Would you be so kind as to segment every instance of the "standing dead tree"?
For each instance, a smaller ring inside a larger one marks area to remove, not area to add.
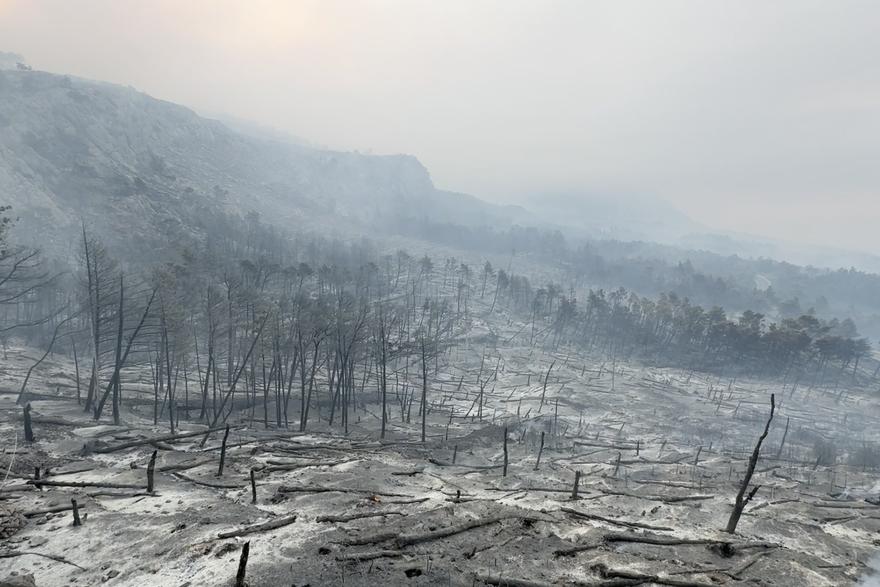
[[[79,279],[81,287],[85,288],[85,308],[89,317],[91,361],[91,373],[84,411],[91,412],[99,392],[102,358],[105,348],[109,342],[105,339],[109,334],[104,327],[110,320],[117,292],[113,284],[114,277],[117,273],[118,263],[109,253],[97,237],[86,231],[85,224],[83,224],[82,243],[79,260],[81,268]]]
[[[428,373],[429,364],[439,358],[450,343],[443,339],[451,333],[453,323],[452,316],[449,311],[448,301],[436,302],[428,299],[422,309],[421,321],[414,334],[411,346],[416,356],[416,362],[421,368],[421,405],[420,409],[421,423],[421,442],[426,442],[426,437]]]
[[[726,527],[724,531],[731,534],[735,533],[737,525],[746,506],[756,493],[760,486],[755,486],[747,496],[746,495],[751,479],[756,467],[762,443],[769,433],[769,429],[775,413],[775,394],[771,394],[771,411],[763,432],[759,439],[749,460],[748,466],[741,485],[736,497],[734,508],[731,514]]]
[[[44,354],[28,369],[17,398],[17,404],[24,404],[25,393],[27,384],[33,372],[48,356],[51,352],[55,342],[58,338],[63,326],[78,316],[74,313],[59,321],[56,327]],[[65,312],[70,305],[68,302],[62,310]]]
[[[380,438],[385,439],[388,413],[387,403],[388,369],[389,363],[397,357],[400,340],[393,338],[394,331],[397,330],[401,312],[399,308],[388,303],[375,303],[374,313],[374,322],[373,341],[378,383],[382,413]]]
[[[124,298],[122,293],[124,289],[122,273],[119,273],[120,293],[118,299],[119,305],[118,330],[115,353],[114,370],[112,376],[94,410],[94,419],[99,420],[106,402],[112,391],[113,395],[113,412],[114,424],[119,425],[119,415],[120,383],[121,369],[125,364],[132,350],[134,343],[151,313],[151,308],[156,295],[156,289],[151,289],[150,294],[137,325],[125,341],[123,336],[124,330],[124,316],[125,308],[123,304]]]

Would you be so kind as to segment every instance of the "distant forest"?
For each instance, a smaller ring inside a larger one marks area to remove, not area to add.
[[[766,330],[773,321],[780,326],[785,319],[798,319],[804,315],[813,316],[828,324],[831,331],[850,338],[860,338],[857,329],[874,340],[880,340],[880,315],[877,304],[880,299],[880,275],[849,269],[834,270],[800,266],[764,258],[746,259],[736,256],[723,256],[707,251],[683,250],[675,247],[653,243],[606,240],[586,240],[571,242],[561,232],[515,226],[507,230],[498,230],[487,227],[476,228],[450,223],[435,223],[425,218],[405,218],[390,222],[387,227],[404,236],[421,238],[469,251],[507,255],[514,254],[535,256],[558,267],[566,279],[578,285],[609,291],[620,287],[655,299],[665,292],[707,309],[721,307],[736,315],[748,311],[764,314]],[[755,278],[760,275],[771,284],[765,289],[757,289]]]
[[[17,332],[44,349],[69,352],[76,362],[78,398],[97,420],[108,408],[117,422],[122,398],[121,371],[134,368],[152,373],[154,421],[166,420],[173,430],[181,416],[216,423],[226,420],[239,399],[267,425],[307,427],[310,414],[346,427],[362,393],[376,393],[383,408],[383,426],[394,411],[408,421],[414,414],[425,422],[432,380],[455,347],[467,343],[490,349],[517,345],[604,357],[609,362],[628,360],[713,373],[724,377],[755,376],[826,388],[856,379],[863,384],[877,375],[859,367],[872,348],[851,319],[826,320],[812,312],[769,318],[759,310],[773,305],[772,293],[733,287],[737,280],[704,276],[691,266],[637,258],[607,262],[593,243],[570,249],[561,235],[522,228],[503,233],[460,230],[458,239],[449,227],[439,227],[429,237],[451,239],[455,246],[544,258],[561,278],[538,283],[534,276],[495,266],[478,253],[457,258],[381,252],[371,240],[344,242],[317,237],[289,238],[254,214],[241,218],[216,211],[206,237],[182,237],[163,251],[166,261],[120,259],[85,225],[70,272],[58,272],[30,247],[5,246],[0,257],[0,302],[5,336]],[[631,281],[640,286],[675,285],[679,288],[653,296],[630,293],[623,284]],[[755,308],[731,313],[717,303],[755,304]],[[518,330],[512,337],[499,334],[502,321]],[[713,302],[706,309],[694,301],[706,298]],[[608,242],[609,249],[626,245]]]

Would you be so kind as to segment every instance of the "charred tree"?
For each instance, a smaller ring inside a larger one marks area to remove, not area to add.
[[[737,525],[746,506],[761,486],[756,486],[747,496],[746,494],[758,461],[761,445],[768,434],[775,410],[775,394],[771,394],[771,406],[770,415],[768,419],[763,432],[759,439],[749,460],[748,466],[735,500],[734,508],[729,518],[725,531],[731,534],[735,533]]]

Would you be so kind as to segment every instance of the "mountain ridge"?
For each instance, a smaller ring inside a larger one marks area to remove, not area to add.
[[[80,222],[101,227],[109,241],[123,242],[145,231],[167,232],[170,224],[183,224],[189,231],[197,228],[204,213],[261,214],[280,226],[320,228],[322,224],[358,224],[393,210],[418,209],[420,202],[435,192],[427,169],[414,157],[404,155],[376,156],[320,150],[241,135],[219,122],[202,118],[189,108],[159,100],[132,89],[39,72],[4,72],[0,72],[0,191],[13,207],[21,230],[32,237],[39,236],[48,249],[63,250]]]

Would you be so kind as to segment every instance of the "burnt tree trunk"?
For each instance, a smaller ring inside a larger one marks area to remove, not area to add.
[[[763,432],[759,439],[749,460],[748,466],[741,485],[736,497],[734,507],[724,531],[731,534],[735,533],[737,525],[740,519],[745,507],[755,494],[760,486],[757,486],[746,496],[750,482],[758,461],[761,445],[768,434],[775,410],[775,394],[771,394],[771,411]]]

